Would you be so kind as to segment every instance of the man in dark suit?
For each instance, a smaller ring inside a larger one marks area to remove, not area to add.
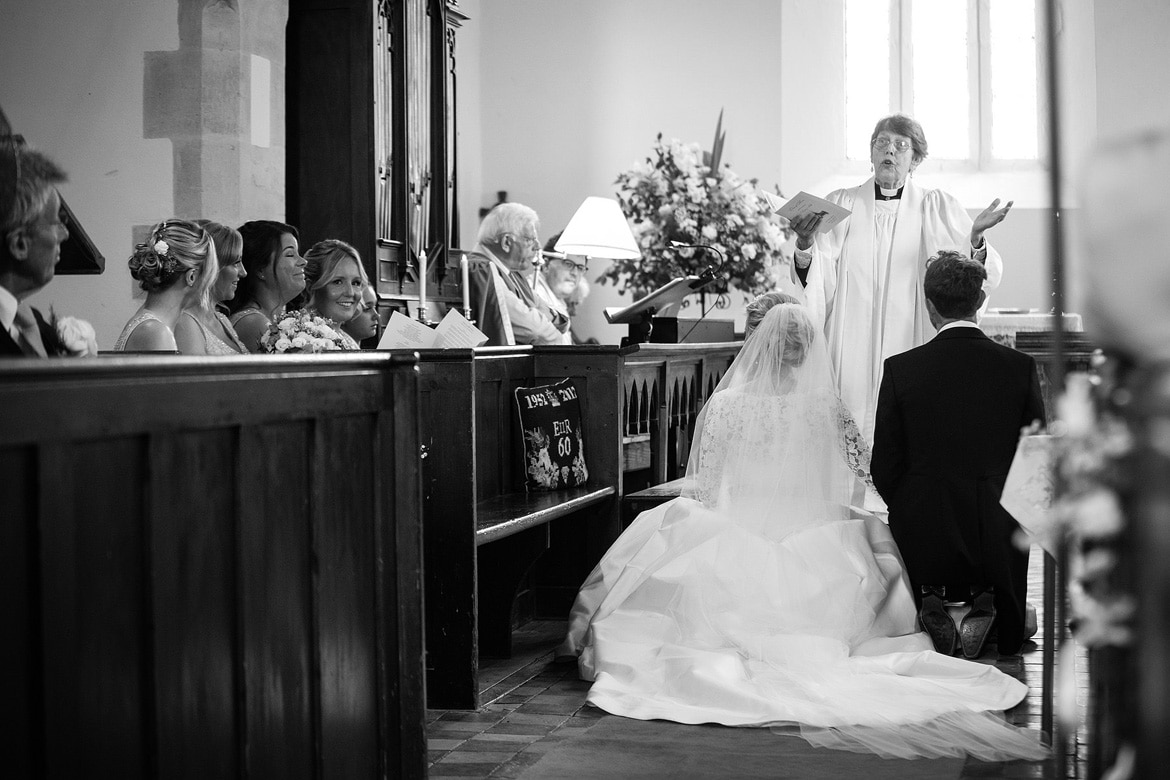
[[[65,173],[45,156],[24,146],[22,138],[3,135],[0,139],[0,357],[43,356],[57,353],[57,341],[53,329],[39,313],[23,303],[26,298],[46,286],[53,278],[56,265],[60,258],[60,246],[70,235],[60,216],[61,202],[56,185],[65,180]]]
[[[955,653],[956,629],[944,606],[945,601],[973,601],[957,632],[965,656],[977,658],[994,622],[999,653],[1016,654],[1024,639],[1025,597],[1028,555],[1012,542],[1019,525],[1000,505],[1000,498],[1022,428],[1045,416],[1034,358],[995,343],[978,328],[975,315],[985,298],[982,286],[987,274],[983,265],[955,252],[943,251],[930,261],[923,279],[927,310],[938,333],[930,342],[887,359],[879,391],[871,469],[874,484],[889,507],[889,527],[902,553],[913,589],[920,604],[920,619],[940,653]]]

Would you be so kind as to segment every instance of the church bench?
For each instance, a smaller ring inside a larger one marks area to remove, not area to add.
[[[423,449],[428,707],[444,709],[476,709],[479,705],[479,656],[510,656],[512,627],[519,616],[564,618],[580,584],[619,532],[617,501],[621,491],[619,419],[621,350],[614,346],[587,347],[501,347],[472,350],[424,350],[420,352],[421,420]],[[550,491],[524,491],[523,445],[514,399],[515,389],[549,384],[568,377],[575,381],[581,402],[585,454],[590,476],[587,486]]]
[[[0,586],[0,620],[6,639],[0,646],[4,756],[13,776],[422,777],[426,771],[417,370],[414,356],[371,354],[211,358],[114,356],[90,360],[10,360],[0,364]]]

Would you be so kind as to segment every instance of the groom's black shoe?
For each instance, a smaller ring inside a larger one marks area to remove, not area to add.
[[[964,617],[960,625],[959,634],[964,656],[969,659],[979,658],[995,620],[996,612],[994,604],[994,589],[989,587],[984,589],[973,589],[973,601],[971,609]]]
[[[955,625],[944,606],[945,586],[922,586],[922,595],[919,613],[919,620],[924,630],[928,633],[937,652],[949,656],[954,654],[956,642]]]

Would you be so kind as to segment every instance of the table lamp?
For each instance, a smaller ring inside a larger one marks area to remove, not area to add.
[[[609,198],[590,196],[582,203],[565,228],[555,246],[555,251],[566,254],[611,259],[638,259],[641,254],[625,216],[616,200]]]

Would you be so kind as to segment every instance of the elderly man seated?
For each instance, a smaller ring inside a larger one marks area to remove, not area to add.
[[[536,297],[526,276],[531,273],[541,245],[538,238],[539,220],[535,210],[518,203],[502,203],[493,208],[480,225],[476,248],[467,255],[471,303],[480,328],[489,338],[487,345],[506,345],[525,344],[550,345],[563,343],[563,336],[569,330],[569,319],[565,313],[556,311]]]

